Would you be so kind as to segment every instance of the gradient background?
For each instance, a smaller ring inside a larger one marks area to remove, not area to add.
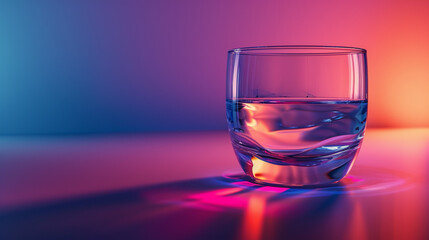
[[[43,1],[0,1],[0,134],[62,134],[208,130],[226,129],[224,108],[225,90],[226,51],[231,48],[260,45],[303,44],[340,45],[362,47],[368,49],[370,102],[369,127],[429,127],[429,1],[292,1],[205,1],[191,0],[177,1],[147,0],[103,1],[99,0]]]

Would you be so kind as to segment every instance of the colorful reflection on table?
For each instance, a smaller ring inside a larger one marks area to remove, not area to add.
[[[429,178],[429,129],[398,129],[394,130],[372,130],[368,131],[358,158],[349,175],[338,184],[316,189],[285,188],[259,185],[250,182],[236,171],[220,174],[235,163],[226,133],[171,134],[130,138],[64,139],[4,140],[2,153],[0,191],[0,239],[247,239],[253,240],[267,239],[429,239],[427,224],[429,220],[429,189],[427,185]],[[207,177],[207,170],[215,172],[214,177]]]
[[[22,238],[27,239],[82,238],[101,237],[105,238],[146,239],[246,239],[250,240],[265,239],[308,239],[322,236],[326,239],[371,239],[380,236],[396,239],[406,236],[417,239],[428,234],[424,223],[428,220],[422,200],[427,192],[421,191],[421,186],[410,177],[401,173],[373,167],[358,166],[353,169],[351,174],[338,184],[323,188],[311,189],[287,188],[259,185],[249,182],[243,175],[232,175],[175,182],[90,197],[59,202],[47,205],[6,212],[0,215],[1,227],[1,236],[7,239]]]

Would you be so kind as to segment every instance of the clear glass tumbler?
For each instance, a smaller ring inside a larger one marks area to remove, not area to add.
[[[327,185],[338,182],[349,172],[359,151],[366,126],[367,112],[367,80],[366,49],[352,47],[316,46],[268,46],[232,49],[228,53],[226,104],[228,127],[234,150],[240,164],[246,174],[255,182],[291,186],[311,187]]]

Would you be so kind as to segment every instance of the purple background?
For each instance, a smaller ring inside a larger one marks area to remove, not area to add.
[[[369,53],[370,127],[398,127],[429,126],[429,69],[429,58],[428,1],[319,1],[199,1],[195,0],[175,1],[146,0],[142,1],[1,1],[0,9],[0,134],[58,134],[162,131],[213,130],[226,128],[224,108],[225,89],[226,51],[231,48],[260,45],[301,44],[346,45],[367,48]]]

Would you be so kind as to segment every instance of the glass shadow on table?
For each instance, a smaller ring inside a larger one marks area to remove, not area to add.
[[[323,188],[309,189],[286,188],[271,186],[263,186],[251,183],[242,175],[230,175],[174,182],[61,201],[48,204],[0,212],[0,239],[251,239],[292,239],[365,239],[382,234],[383,228],[374,233],[370,223],[379,221],[387,216],[378,216],[380,208],[389,209],[389,196],[396,195],[413,187],[405,178],[395,173],[381,169],[356,167],[355,171],[338,184]]]

